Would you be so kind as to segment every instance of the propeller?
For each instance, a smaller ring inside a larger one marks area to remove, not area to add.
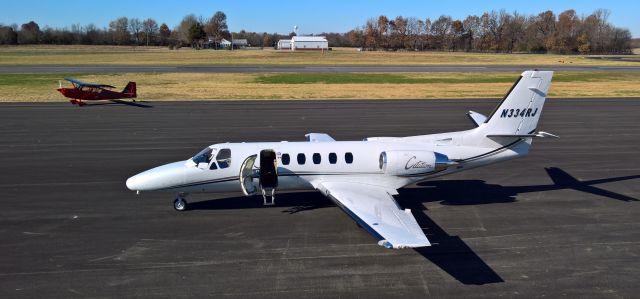
[[[59,88],[62,88],[62,84],[60,79],[59,82]]]

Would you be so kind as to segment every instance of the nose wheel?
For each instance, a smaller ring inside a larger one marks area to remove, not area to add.
[[[174,209],[177,211],[183,211],[187,210],[188,206],[188,202],[185,199],[183,194],[179,194],[174,201]]]

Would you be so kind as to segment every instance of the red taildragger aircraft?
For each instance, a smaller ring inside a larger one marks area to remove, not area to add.
[[[121,99],[132,98],[132,99],[137,97],[136,90],[136,82],[129,82],[121,93],[120,92],[109,90],[115,88],[114,86],[101,84],[95,84],[87,83],[70,78],[65,78],[63,79],[73,84],[73,88],[63,88],[61,83],[57,90],[64,96],[71,99],[70,102],[75,105],[82,106],[86,104],[84,101],[109,100],[113,101]]]

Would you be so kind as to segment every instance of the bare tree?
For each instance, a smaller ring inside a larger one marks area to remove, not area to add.
[[[434,44],[434,48],[440,50],[451,50],[451,34],[452,20],[450,16],[442,15],[436,20],[432,23],[431,28],[431,34],[433,37]]]
[[[73,36],[72,44],[78,44],[81,42],[83,33],[83,29],[81,25],[78,23],[71,25],[71,32]]]
[[[427,18],[424,23],[424,27],[423,29],[424,35],[422,38],[424,45],[425,48],[431,49],[433,48],[432,43],[431,30],[432,26],[432,22],[430,18]]]
[[[629,54],[631,51],[631,44],[632,36],[630,31],[626,29],[619,28],[615,28],[612,35],[611,44],[611,48],[610,52],[614,53],[625,54]]]
[[[481,17],[481,25],[483,33],[482,40],[482,51],[499,51],[500,36],[499,27],[498,14],[494,11],[489,12],[485,12]]]
[[[397,16],[390,24],[391,32],[391,41],[395,49],[407,47],[406,46],[408,34],[407,36],[407,19],[401,16]]]
[[[592,15],[596,22],[596,29],[593,33],[593,38],[595,41],[595,45],[596,51],[605,52],[606,50],[607,39],[609,39],[614,30],[609,26],[608,19],[611,11],[604,9],[596,9]]]
[[[532,26],[534,30],[532,33],[534,34],[534,40],[536,40],[542,50],[546,51],[554,48],[555,46],[556,17],[552,11],[548,10],[537,15],[534,20]],[[536,47],[537,45],[532,46]]]
[[[103,32],[94,24],[90,24],[85,26],[84,35],[83,35],[81,43],[84,44],[94,45],[97,44],[104,44],[108,42],[104,39],[104,32]]]
[[[113,37],[113,43],[120,45],[129,44],[130,40],[130,35],[128,29],[128,17],[121,17],[109,23],[109,30]]]
[[[458,49],[463,47],[463,38],[465,34],[465,29],[462,22],[460,20],[456,20],[451,23],[451,50],[455,51]]]
[[[419,39],[419,35],[422,34],[423,22],[414,17],[408,17],[407,20],[407,39],[406,43],[405,48],[414,50],[418,49]]]
[[[480,17],[475,15],[471,15],[466,18],[462,23],[465,30],[465,34],[464,39],[465,40],[464,47],[465,51],[470,51],[474,49],[479,49],[479,43],[480,39],[479,38],[482,34]]]
[[[157,23],[154,19],[151,18],[145,19],[142,24],[142,29],[145,35],[146,42],[146,46],[149,46],[150,42],[150,39],[155,37],[157,35],[159,28]]]
[[[216,39],[226,38],[230,35],[229,32],[227,22],[227,18],[226,14],[218,10],[208,21],[205,25],[205,31],[208,35],[213,37]]]
[[[513,51],[523,39],[524,34],[525,30],[525,24],[526,20],[524,16],[515,12],[513,15],[505,14],[502,20],[502,36],[504,44],[502,48],[508,52],[513,52]],[[518,50],[526,50],[520,46]]]
[[[133,18],[129,20],[129,29],[131,33],[132,34],[136,45],[138,45],[140,41],[140,35],[143,29],[143,25],[141,21],[137,18]]]

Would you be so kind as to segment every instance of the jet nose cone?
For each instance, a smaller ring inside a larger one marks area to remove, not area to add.
[[[133,191],[149,191],[158,190],[184,183],[185,173],[186,167],[184,166],[184,162],[176,162],[154,168],[135,175],[127,179],[126,184],[127,188]]]
[[[127,188],[133,191],[148,191],[156,189],[158,188],[156,181],[158,177],[153,170],[148,170],[133,176],[127,179],[126,184]]]
[[[126,184],[127,188],[133,191],[138,191],[140,190],[142,186],[141,182],[142,180],[140,176],[142,175],[140,174],[138,174],[127,179]]]

